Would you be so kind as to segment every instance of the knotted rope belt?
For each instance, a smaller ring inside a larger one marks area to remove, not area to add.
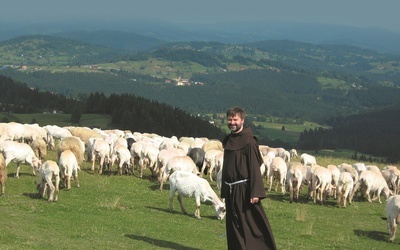
[[[225,181],[225,185],[226,183],[229,187],[230,195],[231,199],[232,211],[234,222],[237,228],[239,228],[238,217],[238,216],[235,210],[234,201],[234,196],[232,196],[232,187],[238,184],[244,183],[248,181],[248,179],[244,179],[230,183]]]

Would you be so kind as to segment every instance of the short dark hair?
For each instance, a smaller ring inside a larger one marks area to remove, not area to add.
[[[243,109],[239,107],[235,106],[236,107],[231,107],[231,108],[227,110],[226,116],[229,117],[237,115],[242,119],[246,118],[245,117],[245,113],[244,109]]]

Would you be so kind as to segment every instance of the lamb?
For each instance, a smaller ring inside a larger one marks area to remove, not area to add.
[[[59,189],[60,175],[60,171],[59,167],[56,162],[51,160],[48,160],[42,164],[39,170],[40,174],[40,180],[38,184],[37,185],[37,190],[38,188],[40,198],[43,198],[47,188],[48,188],[48,201],[51,202],[57,202],[58,200]],[[53,181],[54,179],[54,183],[53,185]]]
[[[361,172],[359,179],[355,186],[355,189],[358,189],[358,187],[363,186],[365,187],[364,192],[364,193],[370,203],[373,199],[374,200],[378,199],[379,203],[382,203],[380,197],[381,193],[383,192],[385,196],[386,200],[390,196],[392,192],[390,191],[386,181],[382,175],[381,173],[377,173],[374,171],[368,170],[366,170]],[[373,192],[375,197],[371,200],[370,193],[371,192]]]
[[[389,234],[389,242],[393,242],[395,238],[396,234],[397,226],[400,222],[400,195],[395,195],[389,198],[388,198],[385,209],[387,218],[387,226]]]
[[[319,200],[321,204],[323,204],[331,190],[332,174],[330,170],[324,167],[319,166],[317,165],[313,172],[312,178],[313,196],[314,200],[314,204],[316,203],[317,199]]]
[[[301,157],[301,163],[304,165],[310,165],[317,164],[316,159],[315,157],[306,153],[302,153],[304,154],[301,154],[300,159]]]
[[[352,175],[348,172],[340,172],[339,180],[338,181],[338,185],[336,189],[337,190],[338,200],[337,202],[339,207],[340,206],[346,207],[346,199],[350,205],[352,201],[352,192],[354,185],[354,183]]]
[[[39,169],[41,164],[41,160],[36,157],[34,152],[31,147],[27,144],[13,141],[5,141],[0,144],[0,150],[5,158],[5,162],[6,166],[12,161],[16,162],[17,166],[15,177],[19,178],[20,163],[28,163],[32,167],[33,175],[36,175],[35,169]]]
[[[76,183],[76,187],[80,187],[79,181],[78,178],[78,170],[80,169],[76,158],[74,153],[70,150],[66,150],[61,153],[61,154],[59,158],[59,162],[58,163],[60,168],[60,172],[61,178],[64,182],[64,187],[66,187],[68,191],[69,190],[71,189],[71,178],[73,177]]]
[[[196,203],[196,209],[194,215],[197,219],[201,219],[200,212],[200,206],[201,202],[210,202],[213,204],[218,220],[222,220],[225,216],[226,212],[225,204],[221,201],[217,195],[211,187],[207,180],[200,177],[195,174],[189,172],[183,171],[177,171],[170,175],[169,181],[170,183],[169,208],[170,212],[174,211],[173,210],[173,199],[176,192],[178,193],[178,200],[180,204],[181,209],[183,213],[187,214],[182,201],[182,197],[189,197],[194,196]]]
[[[290,165],[287,172],[287,176],[286,178],[290,193],[290,203],[292,203],[293,199],[297,202],[299,199],[299,195],[300,187],[302,183],[303,179],[302,164],[300,163],[295,163]]]
[[[3,196],[5,195],[5,186],[7,178],[7,174],[5,160],[3,155],[1,153],[0,155],[0,184],[1,188],[0,195]]]
[[[199,174],[199,173],[195,164],[192,159],[188,156],[184,155],[185,156],[175,156],[169,159],[169,160],[164,170],[163,177],[161,180],[161,182],[159,190],[162,191],[164,182],[168,180],[169,176],[174,172],[179,170],[182,171],[191,172],[195,174]]]
[[[273,183],[273,179],[276,179],[275,191],[277,191],[278,186],[280,183],[281,187],[281,191],[283,195],[287,191],[285,190],[287,171],[287,166],[284,160],[280,157],[274,157],[271,163],[271,167],[269,177],[269,187],[268,192],[271,192],[272,185]]]

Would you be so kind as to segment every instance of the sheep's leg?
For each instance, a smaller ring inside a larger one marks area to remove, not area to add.
[[[293,199],[293,195],[294,189],[293,191],[293,186],[292,182],[289,183],[290,197],[290,203],[292,203]]]
[[[18,162],[17,165],[15,177],[18,178],[19,178],[20,165]]]
[[[58,200],[59,191],[59,187],[60,177],[56,175],[55,178],[55,184],[54,201],[57,202]]]
[[[182,196],[178,194],[178,198],[177,196],[181,209],[181,210],[184,214],[188,214],[187,213],[184,207],[182,199]]]
[[[197,197],[195,198],[196,202],[196,209],[194,214],[197,219],[201,219],[200,212],[200,203],[201,205],[200,201],[200,197]]]
[[[391,219],[392,220],[388,221],[388,222],[387,226],[388,224],[389,238],[389,242],[393,242],[395,238],[397,229],[397,225],[395,219]]]
[[[269,185],[268,192],[270,193],[272,188],[273,178],[273,176],[270,176],[269,179]]]
[[[368,201],[372,203],[372,201],[370,195],[370,189],[368,186],[365,191],[365,194],[368,200]]]
[[[1,189],[1,196],[4,196],[5,194],[5,182],[4,181],[0,181]]]

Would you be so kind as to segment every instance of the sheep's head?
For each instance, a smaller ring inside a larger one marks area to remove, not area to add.
[[[35,156],[32,158],[32,163],[33,167],[37,170],[39,170],[40,166],[41,168],[42,163],[40,159]]]
[[[226,214],[226,210],[225,205],[224,203],[223,205],[221,205],[217,208],[216,212],[218,220],[223,220]]]

